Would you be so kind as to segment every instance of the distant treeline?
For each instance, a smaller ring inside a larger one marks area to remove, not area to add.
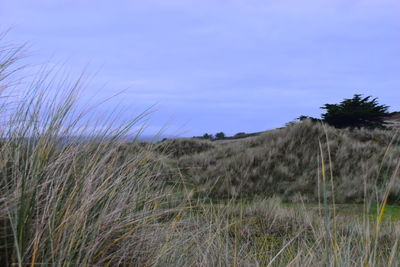
[[[202,136],[193,136],[193,138],[207,140],[215,141],[216,140],[227,140],[240,139],[249,137],[253,136],[257,136],[261,134],[261,132],[254,133],[250,133],[240,132],[232,136],[226,136],[225,133],[221,132],[217,133],[215,135],[206,133]]]

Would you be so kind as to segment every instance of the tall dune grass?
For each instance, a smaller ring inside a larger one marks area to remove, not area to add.
[[[385,219],[388,198],[397,178],[399,165],[394,169],[379,200],[376,216],[370,217],[371,202],[367,201],[362,216],[337,213],[335,204],[328,201],[327,188],[332,188],[330,173],[332,162],[325,153],[330,140],[320,138],[322,152],[313,158],[320,182],[319,199],[327,199],[322,205],[310,208],[305,205],[285,206],[279,198],[259,199],[244,202],[234,197],[218,204],[205,198],[195,197],[194,188],[189,187],[180,168],[171,171],[165,161],[183,160],[182,151],[186,154],[199,153],[203,159],[210,149],[222,149],[207,143],[200,143],[193,150],[189,142],[182,145],[173,143],[160,146],[153,143],[126,143],[122,137],[147,114],[142,114],[124,125],[103,127],[89,133],[97,138],[88,138],[88,129],[93,129],[85,120],[85,113],[77,113],[76,104],[81,81],[70,83],[53,81],[45,75],[37,77],[25,91],[26,95],[18,101],[3,101],[0,149],[0,266],[9,266],[240,266],[348,266],[352,265],[375,266],[398,266],[400,229],[397,222]],[[15,65],[19,58],[20,48],[6,47],[0,50],[0,85],[4,97],[12,86],[12,74],[18,74],[19,68]],[[273,133],[235,145],[253,148],[269,138],[274,142],[283,138]],[[226,144],[224,151],[217,160],[224,159],[224,153],[237,153],[237,147]],[[303,124],[290,129],[309,133]],[[223,171],[231,175],[236,169],[227,166]],[[389,146],[385,157],[396,157]],[[59,90],[58,94],[49,93],[53,87]],[[182,147],[172,151],[168,154],[170,146]],[[309,142],[303,137],[295,142]],[[253,155],[252,165],[259,156]],[[220,170],[214,170],[216,180]],[[370,196],[366,189],[365,200]]]
[[[1,240],[0,261],[2,265],[83,265],[127,263],[142,262],[153,254],[163,236],[157,226],[174,209],[170,208],[156,208],[157,204],[171,198],[158,176],[158,160],[145,148],[140,148],[127,159],[121,160],[120,148],[123,143],[122,137],[147,114],[142,114],[126,124],[117,126],[108,123],[108,127],[87,131],[90,127],[84,113],[77,113],[75,104],[81,83],[80,79],[73,83],[55,81],[46,73],[38,76],[24,91],[25,95],[12,103],[4,101],[1,128],[2,137],[0,147],[0,206]],[[7,95],[12,73],[18,75],[14,67],[19,57],[20,48],[4,47],[0,55],[0,79],[3,96]],[[92,139],[86,136],[97,136]]]

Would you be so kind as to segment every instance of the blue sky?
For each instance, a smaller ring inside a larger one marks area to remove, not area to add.
[[[149,121],[148,133],[155,132],[164,126],[168,127],[167,134],[190,136],[222,131],[230,135],[240,132],[255,132],[279,127],[301,115],[319,116],[322,111],[318,108],[327,103],[336,103],[357,93],[378,97],[381,103],[391,106],[391,111],[400,110],[400,1],[384,0],[305,0],[301,1],[293,0],[270,1],[266,0],[214,0],[84,1],[41,0],[34,1],[2,0],[0,4],[1,29],[12,29],[6,38],[16,43],[28,42],[30,47],[28,61],[34,63],[62,64],[74,77],[86,68],[90,76],[81,101],[94,103],[123,90],[121,94],[101,106],[99,111],[105,113],[117,106],[123,107],[128,111],[122,115],[128,118],[156,103],[156,110]]]

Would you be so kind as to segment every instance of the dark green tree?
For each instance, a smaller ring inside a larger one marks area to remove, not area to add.
[[[215,136],[217,140],[220,140],[225,138],[225,134],[223,132],[219,132],[218,134],[217,132]]]
[[[321,108],[326,110],[326,113],[322,114],[323,121],[337,128],[344,128],[348,127],[353,128],[358,128],[362,127],[371,128],[384,128],[385,126],[384,118],[389,115],[388,110],[389,106],[383,105],[379,105],[376,98],[371,99],[371,96],[364,97],[360,94],[355,94],[353,98],[344,100],[338,104],[326,104]]]

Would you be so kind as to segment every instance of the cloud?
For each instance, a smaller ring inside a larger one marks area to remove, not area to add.
[[[4,26],[16,26],[9,37],[22,41],[31,41],[34,50],[32,62],[42,62],[55,55],[53,61],[64,62],[74,73],[82,70],[87,62],[99,73],[93,77],[85,95],[85,101],[98,101],[125,89],[124,93],[104,106],[105,111],[115,104],[122,104],[139,110],[157,102],[164,110],[155,123],[161,125],[162,119],[174,115],[179,125],[191,117],[198,118],[189,126],[195,129],[225,127],[232,132],[261,130],[255,121],[264,121],[267,115],[273,126],[293,118],[294,108],[301,114],[308,112],[318,113],[322,103],[335,102],[354,93],[364,93],[376,96],[396,109],[400,109],[396,100],[400,97],[398,89],[400,65],[399,58],[400,34],[400,1],[388,0],[308,0],[304,1],[290,0],[275,1],[269,0],[210,0],[88,1],[16,1],[6,0],[1,3],[0,15]],[[242,121],[232,124],[230,114],[235,114]],[[275,110],[279,117],[271,119],[275,116],[271,110]],[[216,117],[217,111],[226,115]],[[238,129],[239,125],[250,128]]]

